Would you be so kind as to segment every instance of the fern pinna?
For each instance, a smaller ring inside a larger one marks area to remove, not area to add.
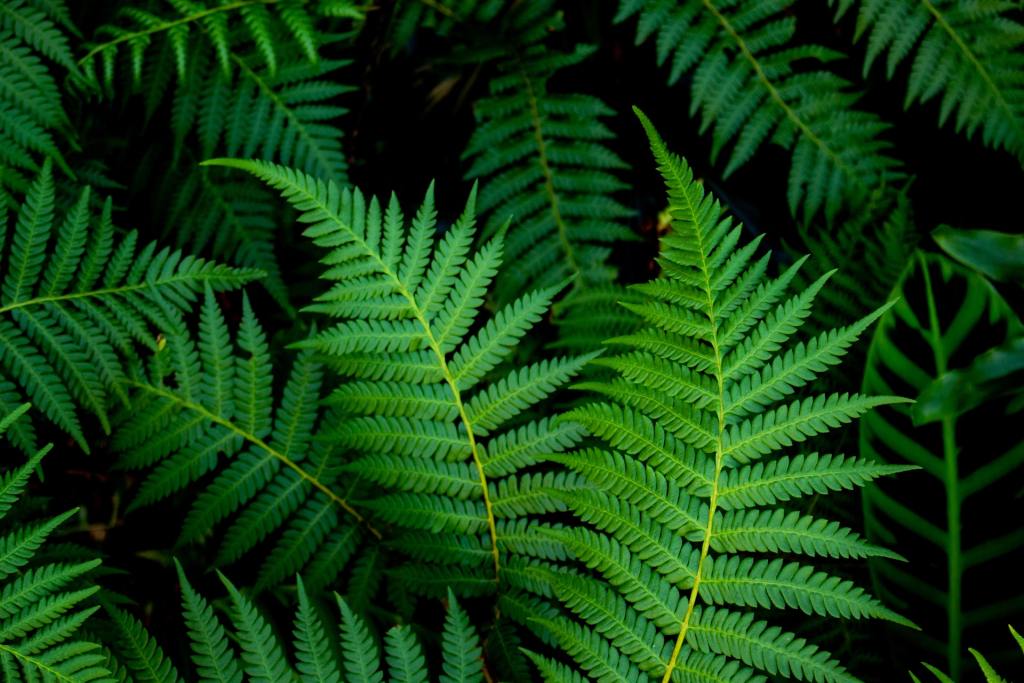
[[[452,594],[448,594],[448,610],[441,636],[440,658],[441,676],[431,676],[425,651],[409,625],[395,625],[383,635],[384,654],[383,659],[374,635],[346,601],[335,595],[334,603],[341,616],[337,624],[325,630],[322,611],[309,594],[301,578],[297,582],[297,597],[290,650],[252,600],[223,575],[218,575],[228,592],[227,627],[210,603],[189,582],[180,565],[176,562],[181,588],[182,613],[187,630],[193,676],[183,679],[172,661],[136,618],[116,607],[107,608],[119,636],[117,654],[127,674],[138,680],[151,680],[175,683],[186,680],[216,683],[239,683],[244,680],[278,683],[288,681],[312,683],[383,683],[385,670],[394,683],[482,683],[484,679],[479,636]]]
[[[398,527],[388,542],[416,559],[394,570],[415,592],[443,595],[448,586],[460,594],[492,594],[498,586],[532,588],[537,584],[529,556],[547,557],[558,550],[528,534],[529,514],[563,509],[549,490],[567,484],[566,474],[522,473],[545,453],[562,450],[575,442],[580,429],[567,421],[555,426],[549,418],[527,419],[522,415],[578,372],[589,356],[552,359],[492,374],[544,314],[564,283],[520,297],[486,318],[480,309],[502,259],[502,232],[470,256],[475,229],[474,196],[463,214],[439,242],[435,242],[436,218],[431,190],[408,227],[394,196],[385,206],[361,194],[271,163],[221,159],[211,162],[245,169],[275,187],[301,212],[300,221],[309,225],[305,233],[328,250],[323,260],[329,267],[322,278],[336,284],[309,309],[340,320],[301,345],[324,354],[330,366],[348,379],[329,398],[346,415],[329,431],[329,438],[359,453],[345,469],[381,486],[386,493],[363,503],[381,520]],[[511,605],[507,613],[524,614]]]
[[[767,140],[791,151],[788,196],[791,211],[807,222],[822,210],[830,219],[844,207],[859,208],[883,187],[903,177],[899,162],[890,155],[890,145],[883,136],[888,126],[878,117],[856,106],[860,96],[843,77],[821,67],[843,55],[820,45],[795,43],[796,18],[791,10],[792,0],[621,0],[616,22],[638,14],[637,43],[655,34],[659,64],[671,60],[670,83],[693,70],[691,114],[701,113],[701,130],[712,129],[712,158],[731,145],[726,176],[745,164]]]
[[[555,592],[580,621],[562,618],[544,624],[594,680],[765,680],[764,675],[815,681],[855,680],[832,655],[762,619],[760,612],[790,608],[830,618],[879,618],[909,624],[849,581],[788,556],[855,558],[895,555],[863,541],[853,530],[780,504],[809,495],[851,488],[905,468],[836,455],[788,452],[798,443],[847,423],[874,407],[903,399],[845,394],[798,396],[797,392],[838,361],[881,310],[854,324],[786,345],[799,330],[827,276],[787,300],[782,300],[799,262],[774,279],[765,278],[769,255],[756,258],[758,240],[740,246],[741,227],[725,215],[720,204],[703,190],[684,161],[668,151],[648,120],[640,115],[668,188],[672,231],[662,240],[661,277],[639,288],[646,300],[635,308],[648,326],[614,341],[628,350],[597,362],[617,371],[617,379],[583,386],[608,399],[571,410],[564,418],[577,422],[607,445],[552,457],[582,475],[590,487],[562,493],[567,505],[588,525],[549,533],[606,580],[569,572],[551,576]]]
[[[109,199],[97,224],[90,221],[90,190],[84,189],[59,224],[55,224],[55,193],[51,164],[48,160],[25,196],[7,246],[8,223],[5,210],[0,209],[0,260],[2,279],[0,286],[0,410],[10,410],[28,396],[51,421],[74,438],[83,450],[88,451],[76,405],[94,413],[109,434],[108,404],[113,397],[128,403],[124,387],[125,363],[137,356],[137,347],[156,349],[158,335],[174,326],[182,313],[188,310],[204,287],[222,290],[236,287],[259,275],[259,271],[230,268],[149,244],[139,247],[137,233],[132,231],[117,239],[112,219]],[[11,441],[30,453],[35,448],[35,435],[30,422],[12,426]]]
[[[162,349],[152,357],[147,373],[128,379],[124,385],[132,390],[132,405],[118,425],[113,446],[122,453],[121,468],[149,470],[132,503],[133,508],[151,504],[203,481],[182,526],[179,543],[195,542],[230,520],[219,543],[214,563],[219,566],[235,561],[268,538],[272,539],[257,577],[257,589],[275,585],[303,569],[318,588],[334,580],[369,529],[348,501],[354,486],[339,475],[330,443],[313,440],[318,426],[323,370],[311,352],[298,353],[278,402],[274,402],[271,358],[266,336],[246,297],[242,303],[241,319],[234,341],[212,292],[207,290],[200,310],[198,334],[194,335],[182,324],[165,332]]]
[[[81,579],[100,564],[99,560],[77,562],[70,559],[59,561],[39,559],[52,533],[78,511],[73,509],[36,524],[22,524],[0,536],[0,675],[4,681],[71,681],[78,683],[113,680],[104,665],[105,657],[98,645],[82,638],[80,629],[97,608],[83,605],[100,588],[96,585],[81,586]],[[0,480],[0,523],[9,524],[4,519],[19,503],[24,504],[23,492],[45,456],[52,448],[48,445],[38,451],[24,464],[4,472]],[[28,411],[30,405],[26,404],[0,417],[1,436]]]
[[[867,47],[864,69],[865,75],[878,58],[886,57],[886,77],[892,79],[901,63],[911,60],[905,105],[939,99],[939,121],[942,126],[953,116],[955,130],[970,136],[979,133],[984,145],[1009,151],[1024,163],[1024,80],[1020,77],[1024,66],[1024,25],[1021,21],[1018,3],[995,0],[968,2],[961,0],[829,0],[837,9],[837,19],[857,5],[856,38],[866,37]]]
[[[921,425],[919,407],[891,406],[868,415],[860,424],[860,452],[878,462],[916,465],[921,468],[912,492],[884,483],[864,490],[865,528],[871,538],[903,548],[931,571],[924,575],[898,563],[872,562],[872,568],[880,595],[932,628],[911,636],[928,658],[945,657],[943,668],[959,681],[968,657],[963,643],[993,640],[1007,620],[1024,609],[1024,592],[1016,585],[1006,587],[996,596],[988,588],[1024,559],[1021,544],[1024,534],[1019,522],[1024,510],[1024,441],[1012,430],[992,430],[992,423],[1013,409],[1013,397],[993,396],[979,406],[971,399],[985,388],[973,382],[968,390],[951,402],[953,410],[940,410]],[[942,256],[917,251],[893,289],[901,300],[882,317],[869,349],[862,390],[918,394],[956,369],[970,366],[979,351],[995,340],[1018,338],[1024,326],[1013,309],[988,280]],[[970,519],[987,519],[984,525],[969,524]]]

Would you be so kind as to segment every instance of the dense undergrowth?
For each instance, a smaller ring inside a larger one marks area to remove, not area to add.
[[[0,433],[0,679],[7,681],[426,681],[673,682],[1007,680],[1024,674],[1024,596],[1016,571],[1024,560],[1024,394],[1024,251],[1014,190],[1024,178],[1024,9],[1010,0],[392,0],[373,5],[344,0],[6,0],[0,4]]]

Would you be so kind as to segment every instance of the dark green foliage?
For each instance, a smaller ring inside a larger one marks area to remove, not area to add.
[[[430,675],[422,646],[409,625],[395,625],[383,635],[383,655],[376,638],[362,618],[341,598],[334,595],[334,608],[341,614],[337,623],[325,628],[323,614],[299,579],[297,585],[297,603],[288,640],[283,632],[277,634],[263,612],[225,576],[219,575],[228,593],[226,614],[219,615],[206,598],[194,589],[177,563],[181,589],[182,614],[190,646],[191,668],[181,670],[194,672],[189,680],[213,682],[263,681],[267,683],[293,680],[308,683],[383,683],[385,670],[394,683],[478,683],[483,681],[481,654],[478,635],[451,593],[442,636],[440,676]],[[182,680],[168,657],[136,618],[115,607],[109,611],[119,629],[122,644],[120,660],[133,679],[173,683]]]
[[[503,230],[474,253],[470,249],[475,231],[475,199],[472,195],[461,217],[439,241],[434,238],[436,223],[432,188],[411,222],[407,222],[394,195],[384,208],[378,200],[287,168],[261,162],[222,160],[213,162],[247,170],[277,189],[299,212],[308,237],[328,250],[322,260],[329,268],[322,277],[333,285],[309,309],[338,320],[300,346],[324,354],[327,364],[347,379],[328,399],[336,409],[335,422],[326,426],[326,439],[359,453],[343,470],[381,486],[381,493],[364,503],[389,529],[389,544],[413,558],[394,573],[412,592],[441,595],[449,588],[465,595],[492,594],[496,589],[535,592],[534,561],[560,559],[560,548],[530,535],[531,516],[565,509],[551,491],[572,486],[574,475],[529,472],[543,454],[562,450],[577,442],[579,428],[529,416],[529,412],[574,375],[591,356],[557,358],[510,370],[501,364],[543,315],[563,284],[524,295],[485,317],[483,299],[503,260]],[[522,620],[531,615],[512,609],[509,617]]]
[[[1019,564],[1022,532],[1018,523],[1022,500],[1016,494],[1024,484],[1024,442],[1011,430],[998,436],[983,422],[978,424],[978,411],[949,410],[933,423],[915,427],[913,413],[907,406],[892,406],[866,416],[860,427],[860,453],[879,462],[920,466],[917,484],[930,492],[926,499],[911,498],[908,491],[889,485],[873,487],[864,492],[866,528],[870,536],[890,545],[913,550],[913,555],[937,568],[925,578],[907,566],[882,561],[874,565],[877,583],[889,603],[912,607],[931,628],[919,635],[927,650],[945,655],[944,666],[956,680],[963,674],[964,643],[975,632],[988,635],[987,623],[1000,626],[1024,604],[1024,595],[1010,586],[993,601],[985,586],[1001,574],[1001,568]],[[980,342],[1002,335],[1019,336],[1022,322],[989,282],[940,256],[917,252],[894,290],[901,300],[881,319],[869,351],[863,386],[865,392],[898,392],[916,396],[949,371],[969,365]],[[988,510],[999,510],[984,526],[968,526],[962,521]],[[988,408],[998,415],[1002,401]]]
[[[996,670],[989,662],[984,655],[971,647],[970,651],[973,657],[979,666],[984,676],[986,683],[1005,683],[1006,679],[1002,678]],[[922,665],[931,672],[940,683],[952,683],[952,679],[935,667],[926,663]],[[1011,634],[1024,655],[1024,639],[1011,625],[1009,628]],[[915,683],[921,683],[920,679],[912,673],[911,677]]]
[[[66,151],[61,152],[60,143],[73,144],[74,133],[69,123],[57,82],[65,75],[75,75],[77,70],[68,41],[68,33],[75,32],[62,1],[36,3],[29,0],[11,0],[0,5],[0,205],[14,203],[8,193],[12,188],[22,190],[28,185],[28,179],[39,171],[42,158],[51,158],[65,173],[72,174],[65,160]]]
[[[80,579],[98,566],[99,560],[80,562],[39,562],[36,557],[53,532],[78,511],[72,508],[51,519],[20,524],[12,530],[5,519],[23,499],[25,488],[43,458],[52,448],[48,445],[32,455],[26,463],[6,471],[0,479],[0,520],[4,527],[0,535],[0,674],[5,681],[59,680],[85,683],[108,680],[109,673],[103,666],[104,657],[97,644],[82,639],[78,632],[97,608],[84,605],[98,589],[97,585],[83,585]],[[26,404],[0,417],[0,435],[7,431],[30,407]]]
[[[876,61],[885,58],[885,75],[891,80],[902,62],[910,62],[905,105],[939,99],[939,125],[945,125],[952,115],[955,129],[971,137],[977,134],[986,145],[1007,150],[1024,161],[1024,80],[1021,76],[1024,65],[1024,28],[1017,3],[998,0],[967,2],[960,0],[830,0],[840,17],[853,7],[857,7],[856,38],[866,37],[867,48],[864,69],[866,74]]]
[[[122,453],[121,466],[128,469],[151,469],[134,497],[132,507],[146,506],[203,481],[203,485],[182,524],[179,544],[202,540],[212,528],[231,521],[218,544],[215,564],[222,565],[238,560],[267,538],[273,539],[262,561],[257,588],[278,584],[309,564],[319,570],[309,578],[319,587],[332,581],[358,546],[366,530],[362,517],[347,501],[353,494],[353,481],[340,478],[331,444],[313,439],[318,426],[323,370],[310,352],[298,354],[278,402],[273,399],[273,381],[266,335],[245,298],[241,321],[233,338],[209,288],[202,303],[197,335],[180,325],[168,330],[148,369],[123,383],[132,393],[132,406],[119,422],[113,446]],[[315,558],[330,556],[334,561],[324,567]]]
[[[888,126],[879,118],[858,107],[859,94],[847,81],[826,68],[843,55],[820,45],[795,43],[796,18],[790,11],[794,0],[621,0],[616,22],[638,15],[637,43],[656,34],[658,62],[671,64],[670,84],[692,71],[691,115],[701,113],[701,130],[713,130],[713,158],[728,146],[731,150],[725,176],[747,163],[764,142],[773,142],[791,151],[788,198],[791,211],[807,222],[822,210],[830,220],[843,207],[873,200],[871,196],[903,176],[899,163],[890,154],[890,145],[883,136]]]
[[[0,0],[0,417],[12,446],[0,488],[0,680],[16,683],[355,682],[768,683],[897,680],[911,671],[944,681],[1001,680],[1019,656],[1003,628],[1024,606],[1015,572],[1022,558],[1024,325],[1020,322],[1024,256],[1015,203],[1024,152],[1024,20],[1016,0],[630,0],[572,3],[549,0],[127,0],[115,2]],[[625,114],[635,102],[654,112],[692,167]],[[424,192],[422,205],[408,217],[397,199]]]
[[[109,199],[97,221],[90,213],[90,190],[84,189],[59,224],[55,224],[55,190],[50,164],[47,160],[18,211],[7,246],[8,218],[0,211],[0,254],[5,272],[0,289],[0,410],[10,411],[27,395],[51,421],[74,438],[83,450],[88,451],[79,417],[78,405],[95,414],[109,434],[108,405],[112,397],[127,403],[124,362],[135,359],[140,348],[157,349],[157,336],[180,324],[181,312],[190,308],[204,287],[219,290],[235,288],[259,275],[259,271],[234,269],[150,244],[139,247],[135,231],[116,238]],[[27,452],[34,450],[36,439],[28,421],[10,434],[13,442]]]

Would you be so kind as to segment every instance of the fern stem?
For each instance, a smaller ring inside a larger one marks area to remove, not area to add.
[[[177,282],[193,282],[199,279],[195,274],[184,273],[162,279],[146,281],[135,284],[118,287],[99,289],[53,296],[37,297],[16,302],[0,307],[0,314],[23,308],[41,305],[49,303],[56,303],[81,299],[98,298],[159,287]]]
[[[782,110],[786,116],[793,124],[808,140],[822,151],[842,172],[850,177],[865,191],[869,189],[854,169],[848,164],[822,139],[809,126],[785,100],[765,72],[760,62],[750,49],[745,41],[726,16],[721,13],[711,0],[703,0],[704,6],[708,9],[734,41],[744,57],[751,65],[758,79],[766,89],[770,97]]]
[[[566,261],[574,277],[580,275],[580,269],[568,234],[568,230],[559,208],[559,199],[554,186],[554,180],[547,154],[547,144],[543,133],[542,120],[539,110],[538,101],[531,80],[525,71],[521,67],[520,72],[525,85],[530,109],[531,123],[538,152],[538,161],[544,177],[544,186],[553,219],[556,225],[559,239],[562,246]],[[522,66],[522,58],[517,54],[518,63]]]
[[[295,472],[306,481],[362,524],[379,540],[383,535],[343,498],[337,494],[315,476],[310,474],[285,454],[277,450],[256,435],[240,427],[236,424],[210,411],[204,406],[185,399],[173,392],[144,383],[125,379],[123,383],[131,387],[145,391],[178,404],[182,408],[193,412],[227,429],[270,455]]]
[[[471,422],[463,401],[454,375],[450,370],[443,351],[421,309],[403,284],[400,289],[413,308],[415,316],[423,328],[429,345],[436,356],[444,378],[450,389],[458,412],[467,434],[467,440],[480,483],[488,528],[491,539],[491,552],[494,566],[495,582],[498,582],[500,575],[500,557],[497,538],[496,522],[488,490],[488,483]]]
[[[975,69],[996,99],[1000,108],[1004,111],[1009,121],[1017,133],[1017,141],[1024,139],[1024,128],[1004,97],[1002,92],[992,78],[989,72],[977,57],[971,48],[966,44],[940,11],[930,0],[921,0],[922,4],[935,19],[936,23],[945,31]],[[1015,154],[1021,155],[1022,151],[1018,144],[1018,149],[1013,150]]]
[[[953,680],[959,680],[961,672],[961,580],[962,576],[961,557],[961,527],[960,512],[961,500],[955,432],[955,417],[946,417],[941,420],[947,521],[946,548],[948,581],[947,592],[947,667]],[[919,259],[924,282],[929,321],[930,343],[936,368],[936,376],[941,377],[947,369],[947,356],[943,344],[942,335],[928,263],[919,251]]]
[[[704,280],[704,289],[707,299],[707,314],[710,324],[710,341],[714,352],[715,372],[718,387],[717,406],[717,419],[718,425],[716,437],[714,473],[711,485],[708,518],[693,584],[691,588],[686,611],[661,683],[670,683],[672,674],[676,667],[688,630],[690,620],[694,611],[699,592],[704,565],[709,553],[715,515],[718,503],[720,477],[722,472],[724,459],[725,406],[724,393],[724,375],[721,349],[718,337],[718,322],[715,310],[715,305],[703,233],[700,226],[695,221],[694,230],[698,243],[696,247],[701,259],[701,269]],[[690,203],[689,210],[691,216],[696,217],[701,215],[699,206]],[[690,197],[688,193],[683,193],[689,203]]]
[[[77,65],[81,66],[98,53],[122,43],[131,41],[141,37],[169,30],[177,26],[197,22],[208,16],[224,12],[230,12],[247,6],[276,4],[280,0],[236,0],[236,2],[221,5],[194,13],[178,19],[164,22],[146,29],[124,34],[115,39],[96,46],[78,60]]]

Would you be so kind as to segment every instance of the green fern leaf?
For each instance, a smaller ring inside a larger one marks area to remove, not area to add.
[[[298,346],[324,354],[329,364],[354,380],[339,387],[332,401],[334,422],[325,428],[325,438],[357,453],[343,471],[360,473],[383,489],[362,503],[379,519],[399,530],[389,536],[392,545],[428,562],[407,564],[391,573],[414,592],[444,596],[449,586],[459,595],[537,589],[532,579],[522,586],[515,572],[503,579],[513,547],[535,549],[524,543],[503,544],[504,533],[523,536],[523,527],[535,514],[562,508],[551,491],[571,486],[571,477],[519,476],[519,470],[540,461],[542,454],[566,449],[578,440],[579,429],[545,420],[531,421],[525,413],[544,401],[582,367],[587,357],[558,359],[511,371],[491,372],[508,361],[516,345],[543,316],[562,285],[548,287],[515,300],[488,317],[482,310],[483,298],[504,249],[502,232],[471,255],[475,212],[472,201],[448,232],[435,243],[436,218],[431,191],[408,226],[395,199],[387,204],[298,171],[259,161],[217,160],[207,162],[246,170],[280,191],[296,209],[309,237],[326,249],[324,279],[334,285],[310,309],[332,317],[331,325]],[[366,359],[397,363],[387,374]]]
[[[344,559],[341,549],[359,543],[366,530],[362,517],[348,501],[357,493],[341,479],[328,444],[313,441],[317,429],[323,370],[309,352],[299,353],[279,399],[275,402],[268,342],[247,298],[243,298],[241,320],[234,340],[212,292],[208,287],[200,309],[197,341],[183,324],[166,335],[164,347],[151,359],[149,372],[125,380],[134,393],[132,409],[121,414],[113,445],[120,453],[123,468],[148,470],[131,507],[150,505],[192,485],[212,472],[217,473],[203,485],[183,523],[179,543],[198,541],[219,525],[228,523],[217,553],[217,565],[229,564],[251,552],[262,540],[274,536],[258,574],[257,591],[288,579],[315,559],[319,550],[341,543],[329,557]],[[332,568],[335,575],[343,569],[340,563]]]
[[[136,251],[137,233],[130,233],[114,246],[108,203],[97,229],[90,229],[88,212],[89,192],[84,190],[54,234],[54,187],[50,165],[48,161],[32,185],[19,212],[9,248],[0,251],[5,273],[0,288],[0,369],[13,396],[27,394],[51,421],[69,434],[88,452],[77,407],[81,406],[96,415],[106,433],[110,431],[108,410],[112,397],[128,402],[123,385],[126,362],[136,359],[138,346],[154,347],[157,334],[168,331],[178,317],[191,306],[203,288],[231,289],[258,275],[258,271],[233,269],[149,244]],[[24,432],[17,443],[31,450],[34,443]]]
[[[954,129],[972,138],[977,132],[986,146],[1007,150],[1024,161],[1024,92],[1020,86],[1019,73],[1024,64],[1021,48],[1024,43],[1024,26],[1015,15],[1013,3],[983,2],[975,4],[944,0],[882,2],[878,0],[830,0],[830,4],[837,7],[837,18],[857,4],[857,39],[865,37],[868,43],[863,72],[868,73],[875,61],[885,56],[887,78],[892,79],[898,66],[910,58],[911,62],[905,105],[937,99],[939,103],[939,123],[944,126],[953,115]]]
[[[826,278],[788,300],[782,299],[793,271],[772,282],[750,246],[738,246],[741,229],[702,188],[684,161],[669,152],[649,121],[638,112],[668,188],[672,229],[663,239],[659,279],[638,289],[645,295],[633,308],[645,321],[646,329],[611,342],[627,346],[623,353],[598,361],[615,372],[615,378],[583,383],[580,388],[609,399],[580,405],[561,418],[580,423],[604,446],[551,457],[580,474],[580,484],[552,489],[586,525],[543,530],[604,581],[567,571],[549,572],[554,592],[581,623],[559,616],[545,626],[588,674],[600,680],[765,680],[765,676],[813,681],[855,681],[830,653],[771,623],[771,614],[788,609],[835,619],[877,618],[913,626],[852,582],[786,556],[837,557],[897,556],[869,544],[839,523],[772,506],[798,496],[861,486],[877,476],[903,470],[832,456],[777,454],[846,423],[877,406],[904,402],[898,398],[835,394],[805,395],[803,390],[838,361],[882,311],[849,328],[829,331],[810,344],[790,341],[809,317],[811,302]]]
[[[100,646],[83,638],[82,626],[99,607],[86,607],[87,602],[99,589],[92,578],[82,579],[99,566],[100,560],[77,561],[65,553],[56,561],[47,557],[45,545],[50,534],[78,511],[74,509],[37,524],[23,524],[9,531],[10,519],[0,533],[0,670],[6,680],[18,681],[47,680],[87,683],[111,680]],[[51,450],[48,446],[37,451],[25,464],[6,471],[0,477],[0,522],[4,519],[16,504],[27,505],[24,491],[43,458]],[[9,430],[27,411],[29,407],[26,403],[11,413],[0,416],[0,435]]]
[[[787,197],[792,213],[807,223],[822,211],[830,221],[845,207],[859,207],[885,186],[902,178],[900,164],[890,155],[888,142],[883,138],[888,126],[874,115],[855,106],[860,96],[848,81],[827,68],[842,55],[821,45],[796,43],[797,18],[792,11],[793,0],[718,2],[711,0],[621,0],[616,18],[619,23],[637,14],[636,43],[655,37],[658,64],[670,63],[670,84],[691,72],[692,115],[701,112],[701,131],[711,130],[713,160],[727,147],[732,148],[724,172],[727,176],[747,163],[766,141],[788,149],[791,159]]]

